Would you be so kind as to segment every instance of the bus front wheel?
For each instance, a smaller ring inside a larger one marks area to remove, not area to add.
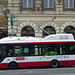
[[[53,60],[52,62],[51,60],[50,66],[53,68],[55,68],[59,66],[59,62],[57,60]]]
[[[11,62],[8,66],[9,69],[17,69],[18,68],[18,64],[14,62]]]

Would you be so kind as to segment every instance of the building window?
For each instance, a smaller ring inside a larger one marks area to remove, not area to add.
[[[44,8],[54,8],[54,0],[44,0]]]
[[[23,28],[21,32],[21,36],[31,36],[35,37],[35,32],[33,28],[29,26],[27,26]]]
[[[33,8],[33,0],[22,0],[22,8]]]
[[[75,39],[75,28],[71,26],[67,26],[64,30],[64,33],[69,33],[73,34],[73,35]]]
[[[48,35],[47,33],[43,31],[43,37],[45,37],[49,35],[50,34],[56,34],[56,33],[55,29],[51,26],[48,26],[43,29],[49,33]]]
[[[74,9],[75,7],[75,5],[74,0],[64,0],[66,10],[67,9]]]

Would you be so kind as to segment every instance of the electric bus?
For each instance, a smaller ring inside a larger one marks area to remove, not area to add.
[[[61,66],[71,65],[75,65],[75,42],[74,38],[72,34],[52,34],[54,35],[50,35],[44,38],[27,37],[8,37],[0,39],[0,68],[5,68],[14,69],[18,68],[33,67],[38,67],[49,66],[55,68]]]

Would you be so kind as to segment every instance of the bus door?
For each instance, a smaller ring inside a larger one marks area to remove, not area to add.
[[[58,44],[52,44],[54,43],[50,44],[41,44],[41,51],[42,49],[41,53],[42,51],[41,62],[43,62],[47,65],[45,66],[48,66],[50,65],[50,61],[54,60],[52,59],[57,59],[56,56],[58,52],[56,46]]]

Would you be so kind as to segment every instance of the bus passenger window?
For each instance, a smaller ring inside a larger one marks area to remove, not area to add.
[[[54,44],[48,44],[48,49],[49,55],[56,55],[57,53],[56,45]]]
[[[29,47],[26,45],[16,45],[14,51],[15,49],[14,54],[15,52],[15,56],[25,56],[29,55]]]
[[[13,54],[13,50],[11,48],[8,53],[8,56],[12,56]]]
[[[48,45],[44,44],[43,43],[41,47],[42,49],[42,55],[45,55],[48,51]]]
[[[34,55],[32,56],[38,55],[38,45],[30,45],[30,55]]]
[[[70,43],[69,46],[70,54],[75,54],[75,44],[74,43]]]
[[[41,55],[41,48],[39,48],[39,55]]]
[[[60,45],[60,54],[64,54],[66,53],[62,53],[62,48],[63,50],[62,45]]]
[[[24,48],[23,53],[29,53],[29,49],[28,48]]]
[[[35,48],[35,55],[38,55],[38,48]]]
[[[15,45],[15,52],[16,54],[21,53],[21,46],[17,45],[16,47]]]
[[[69,51],[68,44],[66,43],[62,44],[60,44],[60,54],[63,55],[69,54]]]
[[[56,45],[54,44],[47,44],[43,45],[42,43],[42,55],[46,55],[45,54],[49,56],[50,55],[56,55],[57,53]]]
[[[14,48],[14,56],[20,56],[21,52],[21,46],[19,45],[15,45]]]

